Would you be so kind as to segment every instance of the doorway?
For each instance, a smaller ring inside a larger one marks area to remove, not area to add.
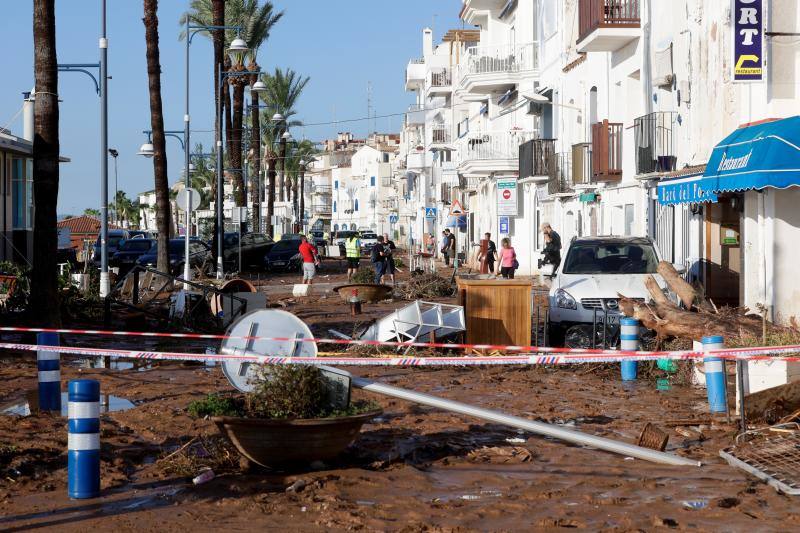
[[[703,271],[706,297],[714,302],[716,306],[725,305],[736,307],[740,305],[740,282],[742,278],[741,229],[741,215],[744,198],[742,194],[728,194],[719,197],[719,202],[705,205],[705,223]]]

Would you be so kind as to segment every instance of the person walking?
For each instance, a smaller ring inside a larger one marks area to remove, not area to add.
[[[396,268],[394,257],[394,253],[396,249],[395,243],[390,239],[388,234],[383,234],[384,244],[384,250],[386,262],[386,272],[390,277],[392,286],[395,286],[396,282],[395,280]]]
[[[384,275],[386,272],[386,253],[384,247],[384,236],[377,236],[377,244],[372,248],[371,255],[371,261],[375,270],[375,277],[374,284],[380,284]]]
[[[515,251],[512,246],[509,238],[504,238],[501,242],[501,247],[498,258],[499,259],[500,273],[504,279],[514,279],[514,274],[519,265]]]
[[[356,234],[353,234],[345,239],[345,249],[346,253],[348,282],[351,282],[353,277],[359,269],[360,253],[361,245],[360,240]]]
[[[543,264],[553,264],[553,272],[554,274],[561,262],[561,250],[562,246],[561,242],[561,238],[559,234],[553,230],[549,223],[546,222],[541,225],[541,230],[545,239],[545,246],[542,252],[544,257]]]
[[[489,273],[495,274],[494,266],[496,261],[497,255],[497,248],[495,243],[491,239],[491,234],[487,232],[484,236],[487,243],[487,247],[485,255],[481,253],[478,258],[479,263],[485,259],[488,269]]]
[[[299,247],[299,252],[303,261],[302,269],[303,275],[303,284],[311,285],[316,272],[316,268],[319,264],[319,260],[318,251],[316,247],[308,241],[307,237],[304,234],[301,238],[301,243]]]
[[[428,233],[425,244],[425,249],[426,253],[433,255],[435,254],[435,248],[436,242],[433,233]]]

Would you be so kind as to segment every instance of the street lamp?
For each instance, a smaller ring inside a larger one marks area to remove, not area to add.
[[[154,157],[154,148],[153,143],[149,141],[143,144],[142,144],[137,154],[145,157],[150,158]]]
[[[186,39],[185,56],[185,104],[184,127],[184,168],[189,168],[190,162],[190,104],[189,91],[190,69],[190,46],[193,36],[199,32],[217,30],[232,30],[241,31],[241,26],[190,24],[190,17],[187,16],[185,34]],[[222,150],[222,118],[218,119],[216,131],[216,146],[218,157],[217,169],[223,168],[219,156]],[[189,253],[190,245],[189,232],[187,228],[185,239],[185,251],[186,259],[184,269],[184,279],[188,281],[191,277],[191,272],[189,268]],[[217,233],[219,239],[218,246],[219,252],[217,278],[222,279],[222,271],[220,267],[222,263],[222,239],[225,228],[219,229]],[[247,49],[246,43],[238,37],[231,44],[232,48],[235,44],[237,49],[241,50],[242,46]],[[188,171],[185,177],[185,187],[190,188],[190,176]],[[218,224],[222,225],[221,217],[222,211],[218,206],[217,213]],[[217,204],[221,204],[218,199],[224,196],[219,188],[217,188]],[[220,105],[222,101],[221,87],[217,92]],[[218,175],[218,186],[222,176]]]
[[[101,14],[101,34],[99,40],[100,58],[98,63],[70,64],[57,64],[57,70],[61,72],[79,72],[87,75],[93,80],[97,94],[100,98],[100,150],[101,154],[100,169],[100,195],[101,199],[100,234],[101,264],[99,296],[104,299],[110,292],[110,282],[108,270],[108,166],[108,134],[107,130],[108,122],[108,89],[107,58],[108,41],[106,31],[106,0],[100,0]],[[97,77],[86,69],[97,69]]]

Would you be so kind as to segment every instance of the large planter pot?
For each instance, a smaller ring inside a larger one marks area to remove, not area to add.
[[[227,437],[240,453],[252,461],[262,466],[273,467],[331,459],[339,454],[354,441],[364,423],[382,414],[382,409],[352,416],[317,419],[291,419],[269,420],[232,417],[212,417],[220,432]]]
[[[392,293],[392,287],[381,284],[349,284],[335,287],[332,289],[338,293],[343,301],[348,302],[353,295],[353,291],[357,291],[357,295],[363,302],[374,303],[382,301],[390,298]]]

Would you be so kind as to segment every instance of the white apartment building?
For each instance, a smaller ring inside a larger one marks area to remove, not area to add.
[[[478,35],[460,48],[445,42],[433,49],[428,29],[423,32],[423,58],[411,61],[406,70],[406,89],[417,91],[417,105],[409,111],[403,134],[407,169],[421,191],[408,211],[419,214],[441,183],[432,175],[437,150],[431,150],[433,133],[440,122],[436,92],[430,92],[440,55],[448,58],[451,135],[444,144],[457,171],[458,189],[469,212],[465,243],[474,246],[485,231],[499,236],[497,179],[516,179],[517,211],[503,226],[520,256],[520,274],[534,273],[542,240],[537,227],[547,220],[560,233],[566,246],[575,235],[651,235],[664,256],[702,284],[714,302],[753,306],[762,302],[774,317],[800,314],[800,299],[791,273],[796,252],[788,246],[799,228],[794,185],[800,183],[800,156],[784,153],[785,164],[778,170],[750,169],[754,163],[741,154],[731,163],[732,145],[713,149],[730,134],[757,136],[735,146],[754,146],[765,137],[781,137],[769,128],[793,131],[788,121],[751,130],[736,130],[740,125],[798,114],[798,92],[800,4],[790,0],[561,0],[462,0],[461,20],[478,28]],[[747,167],[739,178],[731,182],[724,174],[739,163]],[[746,83],[738,83],[735,73],[752,73]],[[770,158],[761,153],[759,164]]]

